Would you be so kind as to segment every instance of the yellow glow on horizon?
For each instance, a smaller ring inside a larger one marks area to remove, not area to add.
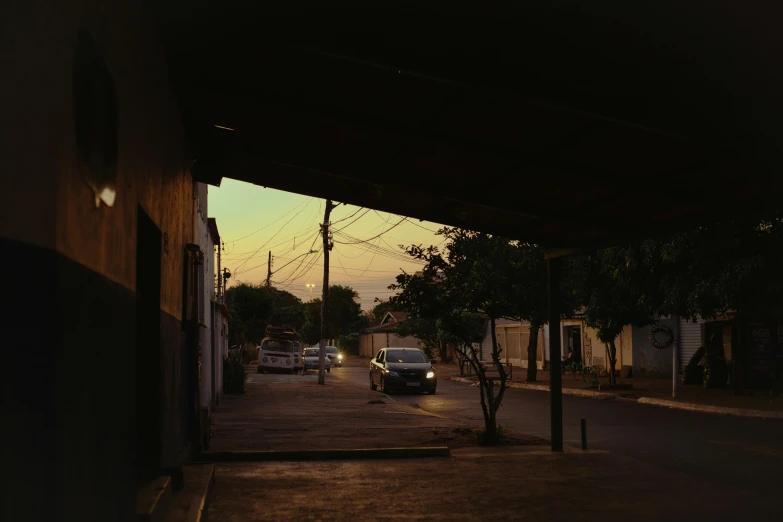
[[[230,281],[231,285],[243,282],[260,283],[266,278],[268,250],[272,250],[273,262],[273,283],[306,301],[319,294],[323,272],[323,258],[321,252],[290,261],[311,249],[323,250],[319,229],[324,215],[324,200],[254,185],[225,178],[220,187],[209,187],[209,217],[216,218],[225,247],[222,263],[236,276]],[[394,293],[387,288],[401,271],[414,272],[422,265],[406,256],[398,245],[439,245],[444,239],[434,233],[441,225],[411,219],[391,228],[401,220],[397,215],[349,205],[339,205],[330,216],[335,244],[330,256],[330,283],[351,286],[358,292],[364,309],[372,308],[376,297],[384,300]],[[374,240],[357,243],[350,238]],[[305,283],[308,279],[319,283]]]

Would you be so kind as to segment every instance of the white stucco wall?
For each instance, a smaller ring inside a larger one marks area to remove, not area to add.
[[[213,371],[215,364],[215,355],[213,351],[213,330],[211,290],[214,284],[215,269],[214,264],[214,244],[208,228],[207,217],[207,186],[202,183],[196,183],[196,190],[197,197],[194,203],[196,210],[194,214],[196,235],[196,241],[204,254],[203,263],[199,270],[200,283],[199,294],[199,332],[200,378],[199,386],[200,406],[207,408],[211,411],[214,406]],[[216,386],[218,378],[216,374],[214,380]]]

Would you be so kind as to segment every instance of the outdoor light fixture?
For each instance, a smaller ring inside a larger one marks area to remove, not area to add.
[[[98,198],[105,203],[108,207],[112,207],[114,203],[116,195],[116,191],[110,187],[104,187],[98,196]]]
[[[98,209],[102,201],[108,208],[114,205],[117,187],[118,153],[118,124],[117,93],[114,80],[105,62],[101,51],[87,29],[81,29],[78,33],[74,60],[73,83],[73,116],[76,148],[80,160],[78,169],[86,183],[92,191],[95,205]]]

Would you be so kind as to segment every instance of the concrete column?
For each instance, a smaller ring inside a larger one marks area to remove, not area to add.
[[[561,314],[559,301],[560,279],[562,264],[562,258],[552,258],[547,260],[549,315],[550,367],[550,388],[551,446],[553,452],[563,452],[563,428],[561,360],[560,351],[552,347],[561,347],[561,337],[560,318]]]

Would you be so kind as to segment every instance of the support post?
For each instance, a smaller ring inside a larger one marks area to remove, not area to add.
[[[561,338],[560,323],[561,315],[559,298],[560,294],[560,279],[562,264],[562,258],[549,258],[547,262],[548,291],[549,311],[548,317],[549,321],[550,363],[550,402],[551,438],[551,448],[553,452],[563,452],[563,421],[562,398],[561,349]]]
[[[678,396],[679,363],[680,341],[680,319],[677,315],[677,336],[674,343],[672,345],[673,350],[672,361],[672,398],[677,398]]]
[[[581,438],[582,450],[587,450],[587,444],[586,423],[586,419],[581,419]]]

